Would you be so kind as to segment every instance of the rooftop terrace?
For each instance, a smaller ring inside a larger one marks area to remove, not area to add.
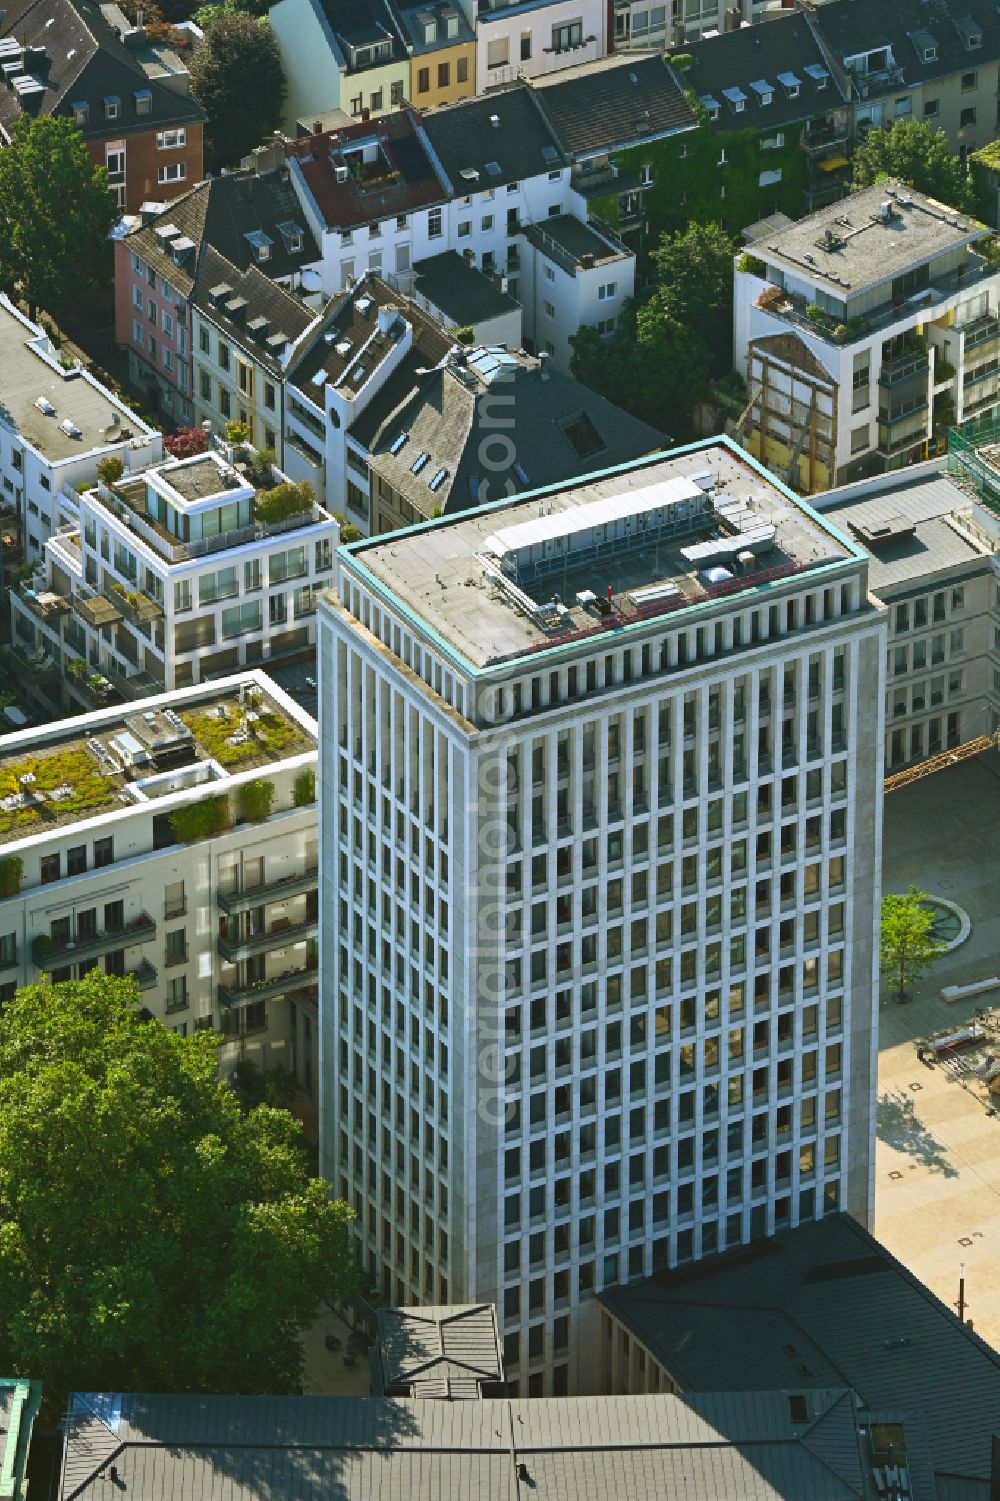
[[[46,336],[0,297],[0,423],[11,427],[50,463],[64,462],[104,448],[121,446],[129,437],[152,437],[155,432],[82,369],[63,370]]]
[[[97,815],[148,802],[201,784],[224,783],[233,775],[258,769],[315,749],[316,740],[304,715],[297,718],[261,685],[257,675],[170,694],[82,717],[54,722],[46,728],[0,737],[0,845],[11,845]]]
[[[979,222],[894,181],[887,181],[855,193],[850,198],[793,223],[773,236],[754,242],[753,251],[768,262],[787,266],[829,292],[853,293],[888,282],[905,271],[974,242],[988,232]]]
[[[479,669],[552,647],[574,645],[597,633],[632,625],[667,612],[698,606],[814,568],[864,556],[826,521],[782,490],[736,448],[718,440],[664,457],[643,460],[584,480],[344,548],[348,568],[360,571],[401,611],[416,617],[467,668]]]
[[[583,222],[571,215],[565,214],[545,219],[541,224],[526,226],[525,235],[534,246],[559,264],[571,275],[576,275],[577,269],[590,269],[612,262],[631,257],[632,252],[603,226]]]

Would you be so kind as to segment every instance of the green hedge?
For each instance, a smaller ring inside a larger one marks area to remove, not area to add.
[[[238,794],[241,819],[245,821],[258,822],[265,820],[269,816],[275,793],[274,783],[264,779],[257,779],[241,786]]]
[[[315,801],[316,785],[315,771],[311,768],[305,768],[295,777],[293,785],[293,804],[297,807],[309,806]]]
[[[233,819],[228,796],[220,794],[177,809],[170,816],[172,829],[178,842],[189,843],[219,835],[232,827]]]
[[[0,899],[15,896],[20,892],[23,874],[23,859],[14,853],[0,857]]]
[[[314,502],[313,488],[309,482],[303,481],[298,483],[286,482],[259,494],[256,503],[256,519],[263,523],[279,522],[289,517],[308,511]]]

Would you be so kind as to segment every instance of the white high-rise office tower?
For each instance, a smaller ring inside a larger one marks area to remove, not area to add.
[[[320,606],[322,974],[321,995],[321,1169],[358,1210],[358,1232],[371,1275],[395,1302],[496,1299],[502,1313],[509,1376],[523,1393],[585,1388],[588,1373],[570,1368],[575,1319],[595,1289],[735,1245],[838,1206],[871,1221],[885,623],[867,595],[865,555],[723,439],[508,501],[342,549],[335,590]]]

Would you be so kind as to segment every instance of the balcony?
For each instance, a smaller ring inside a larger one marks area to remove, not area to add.
[[[803,129],[800,139],[801,148],[809,157],[842,154],[846,147],[848,134],[846,123],[840,124],[829,122],[818,123],[814,122]]]
[[[314,866],[299,874],[268,882],[236,892],[225,892],[218,888],[216,894],[217,904],[225,914],[234,915],[258,906],[317,890],[318,868]]]
[[[46,625],[55,626],[59,618],[70,610],[70,602],[68,598],[49,589],[45,585],[26,581],[18,586],[18,597],[28,610]]]
[[[970,350],[990,341],[1000,337],[1000,318],[992,315],[982,315],[964,326],[964,349],[967,357]]]
[[[895,416],[879,414],[878,437],[877,452],[886,457],[891,457],[924,442],[927,436],[927,405],[925,401],[920,407],[912,411],[899,413]]]
[[[74,940],[54,941],[49,934],[37,934],[32,941],[32,960],[36,966],[50,968],[100,956],[108,952],[153,940],[156,936],[156,923],[148,913],[142,912],[135,918],[114,927],[107,927],[98,933],[78,937]]]
[[[118,604],[85,585],[74,590],[71,599],[71,608],[83,623],[92,629],[99,630],[103,627],[119,623],[123,618],[123,614]]]
[[[318,984],[318,964],[313,962],[300,969],[286,971],[280,976],[233,987],[218,985],[218,998],[221,1006],[233,1009],[254,1004],[264,1000],[279,998],[292,991]]]
[[[155,621],[163,618],[164,612],[162,606],[152,596],[140,591],[128,590],[112,585],[106,592],[105,598],[119,611],[126,620],[139,627],[145,627]]]
[[[147,991],[156,985],[158,978],[157,968],[148,959],[143,959],[138,965],[125,971],[125,977],[134,979],[140,991]]]
[[[238,962],[252,956],[296,945],[318,936],[318,918],[307,922],[274,928],[262,933],[253,934],[240,939],[234,939],[219,935],[217,942],[217,951],[224,960]]]
[[[177,563],[216,554],[259,540],[292,532],[331,519],[318,504],[312,503],[295,514],[270,522],[254,521],[211,537],[186,542],[178,539],[143,509],[144,502],[137,493],[109,491],[105,504],[108,510],[168,562]]]
[[[108,661],[102,670],[117,692],[126,700],[134,700],[147,697],[164,691],[164,680],[147,671],[138,671],[127,675]]]
[[[927,352],[911,349],[891,357],[887,357],[883,359],[878,378],[878,384],[882,387],[892,387],[905,381],[922,375],[925,381],[929,362]]]

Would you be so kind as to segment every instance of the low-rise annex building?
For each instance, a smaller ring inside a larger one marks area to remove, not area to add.
[[[110,708],[0,738],[0,1000],[46,973],[53,981],[74,980],[93,969],[134,977],[148,1012],[175,1030],[214,1029],[221,1033],[220,1067],[226,1075],[241,1061],[294,1071],[308,1112],[315,1090],[318,905],[316,780],[316,724],[262,672],[254,670],[207,685],[145,699],[128,708]]]

